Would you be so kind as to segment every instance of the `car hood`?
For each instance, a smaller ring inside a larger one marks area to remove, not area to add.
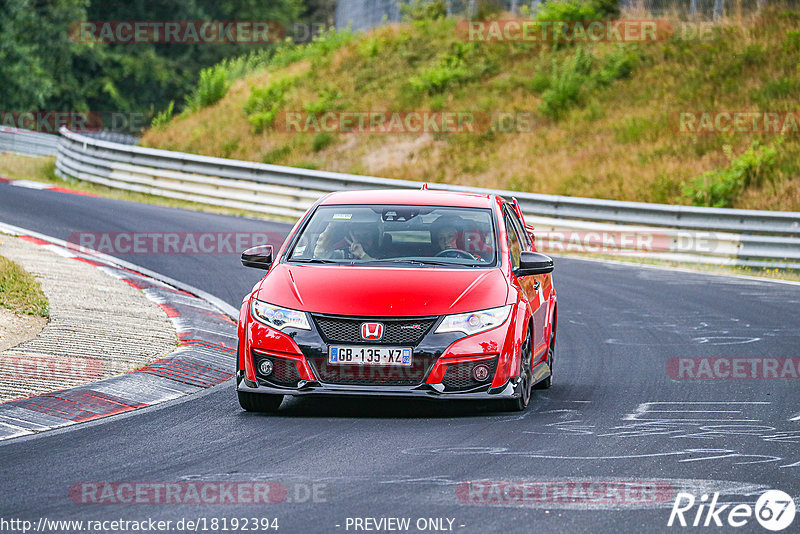
[[[392,316],[423,316],[459,313],[505,305],[508,293],[508,285],[500,269],[382,268],[289,265],[281,263],[275,265],[257,287],[253,295],[257,299],[284,307],[325,314],[381,317]]]

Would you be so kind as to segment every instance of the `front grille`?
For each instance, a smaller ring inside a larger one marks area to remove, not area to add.
[[[322,335],[327,343],[368,344],[379,344],[405,346],[416,346],[428,332],[435,322],[437,318],[401,319],[389,319],[385,320],[364,318],[360,319],[352,318],[342,318],[326,316],[314,315],[313,319]],[[384,332],[381,340],[365,340],[361,338],[361,324],[365,322],[381,322],[384,326]]]
[[[484,360],[454,364],[448,366],[442,381],[446,391],[463,391],[473,389],[491,383],[497,364],[497,357],[490,360]],[[473,379],[472,374],[472,368],[478,364],[486,364],[490,367],[489,377],[486,381],[480,382]]]
[[[295,362],[289,359],[262,355],[254,352],[253,354],[258,378],[265,383],[270,384],[288,387],[295,387],[300,379],[299,371]],[[267,376],[263,376],[258,370],[259,363],[264,359],[268,359],[272,361],[273,365],[273,370],[271,374]]]

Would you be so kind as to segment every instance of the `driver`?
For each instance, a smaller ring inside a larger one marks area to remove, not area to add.
[[[458,240],[462,219],[454,216],[442,215],[433,222],[430,229],[431,237],[431,241],[434,251],[434,255],[449,249],[458,249],[462,248],[458,244]]]

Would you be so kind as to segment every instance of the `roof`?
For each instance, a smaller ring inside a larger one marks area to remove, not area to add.
[[[325,197],[321,203],[323,205],[354,204],[382,204],[405,205],[448,206],[459,207],[490,208],[495,201],[493,195],[462,192],[431,190],[401,189],[382,189],[380,190],[360,190],[336,192]]]

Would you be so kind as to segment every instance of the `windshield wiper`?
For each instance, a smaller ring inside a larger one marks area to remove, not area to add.
[[[317,258],[291,258],[287,261],[301,263],[331,264],[342,263],[336,260]]]
[[[378,259],[376,260],[372,260],[366,263],[395,263],[417,265],[425,265],[446,266],[451,267],[455,266],[462,267],[473,267],[481,264],[466,264],[434,260],[404,259]]]

